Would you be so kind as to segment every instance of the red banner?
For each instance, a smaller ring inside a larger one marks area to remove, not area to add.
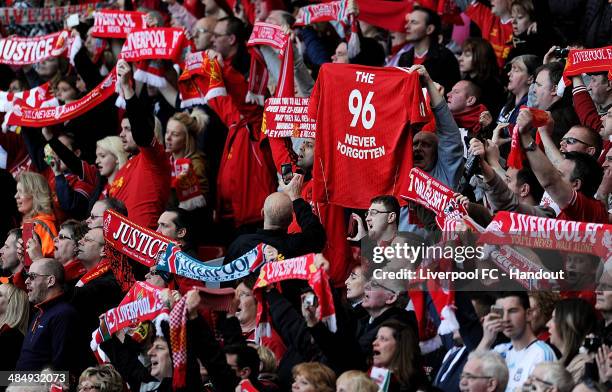
[[[102,38],[126,38],[131,31],[137,29],[146,29],[146,13],[142,12],[111,10],[102,10],[100,11],[94,12],[94,24],[92,32],[92,36]]]
[[[127,218],[112,210],[107,209],[104,214],[103,229],[104,233],[104,237],[108,244],[121,253],[149,267],[156,264],[159,256],[163,256],[167,246],[172,240],[163,236],[160,234],[131,222]]]
[[[88,4],[83,4],[58,7],[36,8],[22,8],[6,7],[0,8],[0,23],[7,25],[13,23],[20,25],[25,25],[41,23],[57,22],[61,22],[67,18],[70,14],[76,14],[89,15],[99,3],[92,3]]]
[[[313,4],[306,6],[300,8],[296,17],[295,26],[300,26],[309,25],[315,23],[333,21],[348,23],[348,20],[345,14],[346,10],[346,0],[342,0],[340,1],[334,1],[325,3]]]
[[[160,288],[145,282],[137,281],[118,306],[107,311],[104,315],[104,319],[110,335],[124,328],[129,327],[144,321],[152,320],[163,313],[169,313],[168,309],[165,307],[160,298]]]
[[[39,107],[44,103],[52,101],[55,97],[50,89],[50,83],[48,82],[29,90],[14,93],[10,92],[0,91],[0,102],[14,102],[18,100],[24,101],[28,106],[35,107]],[[0,111],[10,111],[11,105],[0,105]]]
[[[270,98],[265,101],[264,116],[264,121],[262,124],[262,130],[268,137],[273,138],[295,137],[302,138],[315,138],[316,125],[316,121],[308,116],[308,110],[309,98]]]
[[[579,75],[585,73],[608,72],[608,78],[612,80],[612,46],[589,49],[573,49],[569,52],[563,75],[566,78]]]
[[[60,56],[65,54],[68,48],[69,31],[60,31],[60,32],[38,37],[9,37],[4,39],[0,39],[0,63],[12,65],[25,65],[38,63],[50,58]]]
[[[19,100],[15,101],[12,109],[9,113],[8,122],[9,125],[15,125],[33,127],[43,127],[58,124],[79,116],[87,112],[107,99],[115,93],[116,71],[113,69],[101,83],[79,100],[60,106],[41,108],[34,108],[29,106],[24,102]]]
[[[258,22],[254,25],[252,33],[248,41],[247,46],[264,45],[270,46],[280,50],[284,49],[288,41],[287,39],[287,35],[280,26],[262,22]]]
[[[172,60],[177,63],[182,62],[183,50],[189,46],[189,41],[186,39],[183,28],[152,28],[148,29],[135,29],[128,34],[119,57],[127,61],[131,62],[150,59],[161,59]]]
[[[612,252],[612,225],[586,222],[579,222],[525,215],[506,211],[499,211],[479,239],[479,243],[494,244],[510,244],[524,247],[557,250],[567,253],[581,253],[592,254],[607,258]]]

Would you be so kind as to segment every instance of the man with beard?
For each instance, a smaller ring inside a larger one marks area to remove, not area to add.
[[[1,267],[5,274],[9,274],[9,281],[21,289],[26,290],[25,277],[25,272],[23,261],[19,259],[18,243],[22,235],[22,230],[18,228],[9,231],[4,245],[0,250],[0,255]]]

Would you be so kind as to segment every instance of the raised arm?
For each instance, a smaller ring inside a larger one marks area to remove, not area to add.
[[[151,113],[146,108],[141,101],[136,95],[133,87],[134,83],[131,67],[125,60],[119,60],[116,67],[117,71],[117,75],[123,95],[126,101],[126,112],[129,120],[133,138],[136,144],[141,147],[151,147],[154,137],[154,119]]]
[[[570,184],[565,181],[560,173],[546,156],[538,147],[532,151],[525,149],[527,157],[533,172],[540,183],[559,207],[563,209],[569,205],[573,197],[574,191]],[[524,148],[531,144],[534,140],[531,134],[533,116],[528,109],[522,109],[517,118],[517,125],[519,128],[521,142]]]

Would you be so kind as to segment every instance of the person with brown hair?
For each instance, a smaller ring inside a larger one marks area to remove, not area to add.
[[[343,373],[339,376],[336,382],[336,392],[377,392],[379,389],[377,384],[372,380],[364,373],[360,371],[355,370],[351,370]]]
[[[529,293],[529,300],[532,311],[532,317],[530,321],[530,325],[534,333],[539,340],[547,341],[550,337],[547,325],[552,316],[555,304],[562,299],[558,293],[551,291],[533,291]]]
[[[294,367],[292,372],[294,380],[292,387],[292,392],[333,392],[335,389],[336,375],[329,367],[317,362],[306,362],[298,364]]]
[[[388,369],[392,371],[392,376],[390,390],[393,390],[393,384],[399,385],[399,390],[406,391],[414,391],[428,387],[427,378],[423,370],[418,337],[412,328],[396,320],[388,320],[381,324],[374,341],[372,345],[373,356],[372,361],[373,366]]]
[[[123,392],[123,380],[121,376],[113,366],[109,364],[104,364],[94,367],[89,367],[82,372],[79,378],[78,391],[88,391],[93,390],[101,392]]]

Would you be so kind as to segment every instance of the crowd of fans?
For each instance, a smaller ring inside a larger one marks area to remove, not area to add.
[[[147,25],[183,27],[197,50],[220,62],[226,93],[185,111],[176,85],[180,72],[170,61],[161,61],[165,83],[159,87],[133,80],[136,66],[118,58],[122,40],[92,37],[92,19],[84,17],[70,32],[84,41],[72,63],[61,56],[23,67],[2,65],[1,90],[18,94],[48,82],[59,105],[74,102],[98,85],[109,72],[117,72],[117,93],[126,101],[123,109],[115,104],[116,95],[84,114],[54,126],[39,128],[8,126],[0,135],[1,206],[0,371],[69,372],[61,388],[82,391],[170,391],[178,367],[169,321],[145,321],[119,331],[100,343],[105,359],[91,345],[93,332],[106,326],[101,315],[118,306],[135,280],[158,288],[168,310],[184,302],[187,316],[186,384],[178,389],[190,391],[291,391],[295,392],[360,391],[612,391],[612,267],[594,255],[524,251],[539,266],[556,257],[572,284],[572,290],[499,290],[487,280],[470,282],[470,291],[455,287],[452,306],[458,325],[450,332],[439,329],[443,317],[423,282],[376,279],[364,245],[432,244],[441,236],[432,212],[412,202],[402,206],[395,196],[372,194],[368,211],[312,201],[312,174],[316,156],[314,138],[268,138],[261,130],[263,107],[246,101],[252,54],[246,45],[254,21],[273,23],[292,35],[296,97],[309,97],[322,65],[329,62],[381,67],[404,67],[418,75],[432,113],[431,130],[414,131],[413,165],[456,192],[457,201],[466,208],[471,221],[485,228],[499,211],[591,223],[609,224],[612,187],[612,71],[573,77],[565,87],[563,75],[568,49],[612,46],[612,2],[605,0],[461,0],[436,2],[406,1],[405,30],[391,31],[359,20],[361,0],[346,2],[347,13],[360,22],[353,27],[330,21],[294,27],[296,12],[308,2],[271,0],[224,1],[124,0],[104,7],[147,12]],[[331,283],[337,326],[333,332],[323,322],[320,305],[305,282],[290,280],[262,289],[255,288],[258,272],[209,291],[232,289],[234,301],[223,311],[210,311],[201,292],[206,283],[121,258],[105,239],[104,215],[110,209],[178,244],[184,253],[203,262],[223,258],[225,265],[264,243],[267,264],[314,253],[316,267],[326,270]],[[181,177],[174,172],[178,161],[189,161],[197,196],[184,201],[180,196]],[[280,76],[277,49],[259,48],[269,72],[268,91],[274,92]],[[264,339],[257,334],[260,302],[266,303],[273,332]],[[517,142],[524,150],[523,168],[508,167],[508,157]],[[548,112],[545,124],[536,128],[531,108]],[[16,383],[7,390],[49,390],[49,385],[27,388]],[[281,165],[290,163],[292,177],[281,176]],[[472,226],[458,225],[465,242]],[[423,291],[420,305],[411,292]],[[398,260],[385,260],[390,270]],[[370,192],[348,187],[347,192]],[[478,266],[494,265],[485,259]]]

